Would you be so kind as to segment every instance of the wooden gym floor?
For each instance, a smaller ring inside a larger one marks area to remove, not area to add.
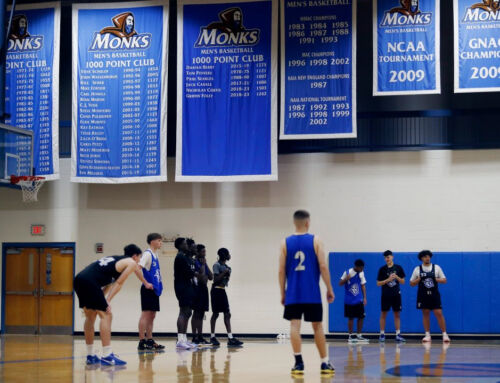
[[[344,341],[329,341],[329,354],[336,369],[335,377],[321,378],[319,371],[319,359],[314,345],[311,340],[304,340],[303,353],[306,369],[303,379],[292,378],[289,373],[293,360],[290,345],[285,341],[244,339],[245,345],[241,348],[227,348],[224,338],[220,348],[193,352],[189,351],[176,352],[174,339],[156,339],[167,346],[164,353],[137,353],[137,339],[115,337],[112,342],[114,352],[129,363],[124,368],[93,366],[85,366],[85,345],[82,337],[5,335],[0,337],[1,346],[0,369],[0,382],[40,382],[183,382],[235,382],[239,383],[292,382],[451,382],[500,382],[500,341],[475,343],[455,341],[447,349],[436,339],[430,348],[426,349],[423,345],[415,341],[402,345],[397,345],[389,339],[384,346],[373,340],[369,345],[350,346]],[[100,352],[100,344],[96,348]]]

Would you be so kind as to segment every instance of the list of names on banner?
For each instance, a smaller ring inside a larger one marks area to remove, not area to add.
[[[166,92],[162,87],[165,67],[163,52],[166,48],[163,43],[163,24],[166,17],[163,6],[145,2],[134,7],[114,8],[107,4],[102,4],[89,9],[77,9],[88,5],[76,5],[74,17],[78,17],[78,64],[76,68],[78,81],[75,98],[79,99],[76,108],[77,133],[76,150],[77,154],[75,178],[87,182],[141,182],[166,180],[166,165],[162,153],[165,149],[164,118],[162,98]]]

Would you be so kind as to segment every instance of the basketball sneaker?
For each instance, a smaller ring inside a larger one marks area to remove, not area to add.
[[[140,351],[144,351],[151,350],[152,348],[147,342],[145,339],[141,339],[139,342],[137,349]]]
[[[101,360],[101,365],[116,366],[126,365],[128,363],[123,360],[122,360],[117,357],[112,353],[106,357],[102,357]]]
[[[333,374],[335,373],[335,369],[334,368],[331,364],[330,362],[326,363],[322,363],[321,366],[321,374],[325,375],[329,374]]]
[[[351,334],[349,334],[348,341],[349,344],[354,344],[358,342],[357,337],[356,337]]]
[[[161,345],[157,343],[152,339],[148,339],[146,342],[146,343],[151,349],[156,351],[160,351],[165,349],[165,346]]]
[[[406,342],[405,338],[403,338],[399,333],[397,336],[396,334],[395,341],[397,342],[404,343]]]
[[[431,336],[429,335],[425,335],[425,336],[422,340],[423,343],[426,343],[431,342]]]
[[[97,355],[87,355],[86,362],[87,366],[88,365],[100,364],[101,360],[100,359]]]
[[[210,339],[210,343],[214,346],[220,346],[220,342],[218,341],[216,337],[211,337]]]
[[[291,370],[291,374],[294,375],[303,375],[304,373],[304,364],[302,363],[296,363],[292,369]]]
[[[181,341],[177,341],[176,346],[177,349],[184,350],[188,350],[194,347],[190,346],[187,342]]]
[[[357,343],[365,343],[363,344],[369,343],[369,339],[365,338],[361,335],[357,335]]]
[[[385,334],[380,334],[379,338],[379,342],[385,342]]]
[[[233,337],[234,338],[229,338],[227,344],[228,346],[237,347],[242,346],[243,344],[243,342],[239,340],[238,339]]]
[[[450,343],[451,341],[448,335],[447,334],[443,334],[443,343]]]

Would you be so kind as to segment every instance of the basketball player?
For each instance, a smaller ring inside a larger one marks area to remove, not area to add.
[[[394,264],[392,251],[387,250],[383,253],[386,265],[379,269],[377,280],[377,286],[382,286],[381,305],[380,328],[380,333],[379,342],[385,342],[385,332],[386,316],[392,307],[396,333],[395,342],[405,342],[405,340],[400,334],[400,313],[402,309],[402,305],[400,285],[405,283],[405,275],[404,271],[400,265]]]
[[[339,285],[345,287],[344,312],[344,317],[348,317],[348,330],[349,332],[348,343],[367,343],[370,341],[362,336],[362,330],[365,314],[364,306],[367,304],[366,293],[366,281],[363,270],[364,270],[364,261],[358,258],[354,263],[354,267],[344,272],[340,280]],[[357,320],[357,337],[352,336],[353,326],[355,317]]]
[[[205,314],[209,309],[209,294],[207,284],[208,280],[213,280],[213,275],[206,263],[206,249],[204,245],[198,243],[197,247],[197,251],[195,263],[195,270],[198,274],[195,287],[195,295],[193,303],[193,316],[191,320],[193,336],[193,343],[197,344],[206,345],[210,343],[203,338],[203,321]]]
[[[445,284],[447,280],[440,266],[431,263],[431,259],[433,255],[431,251],[427,250],[422,250],[418,255],[418,259],[422,261],[422,265],[415,267],[410,280],[410,285],[414,286],[418,285],[417,300],[417,309],[422,310],[423,318],[423,324],[425,332],[425,337],[421,340],[424,342],[431,342],[430,327],[430,312],[433,312],[437,320],[442,333],[442,339],[444,343],[449,343],[450,339],[446,331],[446,325],[444,316],[442,312],[442,307],[440,294],[438,288],[438,283]]]
[[[174,262],[174,290],[179,303],[180,310],[177,322],[178,336],[178,340],[175,346],[179,349],[189,349],[196,348],[196,345],[187,341],[187,332],[188,322],[192,314],[192,307],[194,295],[194,289],[193,278],[195,277],[194,264],[188,249],[187,243],[185,238],[176,238],[174,245],[178,251],[178,253]]]
[[[160,311],[159,298],[163,289],[162,281],[158,256],[156,254],[162,245],[162,236],[157,233],[150,233],[147,237],[147,242],[149,247],[142,255],[138,265],[142,267],[142,273],[146,281],[153,286],[153,289],[149,289],[143,284],[140,291],[142,312],[139,322],[139,341],[138,350],[154,350],[159,351],[164,349],[165,347],[156,343],[153,339],[153,323],[157,312]]]
[[[218,261],[213,266],[214,281],[210,292],[212,305],[211,330],[211,337],[210,342],[215,346],[219,346],[220,343],[215,336],[216,321],[221,311],[224,315],[224,322],[228,337],[227,346],[238,347],[243,345],[243,342],[234,337],[232,333],[230,320],[231,316],[227,294],[225,290],[228,285],[231,273],[231,269],[226,263],[232,258],[227,248],[220,248],[217,253],[218,255]]]
[[[334,300],[334,294],[330,280],[330,274],[326,261],[322,242],[319,237],[308,233],[310,225],[310,214],[304,210],[299,210],[294,213],[293,218],[296,232],[282,241],[281,245],[279,265],[279,280],[281,296],[281,302],[285,307],[283,317],[291,322],[290,337],[295,359],[295,364],[291,371],[292,375],[302,375],[304,371],[304,364],[301,353],[301,336],[300,332],[302,317],[308,322],[312,322],[315,342],[321,359],[321,374],[330,375],[334,374],[334,368],[329,361],[327,354],[326,341],[322,324],[322,303],[319,283],[320,275],[327,288],[327,301],[331,304]]]
[[[83,308],[86,318],[84,326],[84,331],[87,348],[87,364],[118,365],[123,365],[127,363],[113,354],[111,346],[111,332],[112,312],[109,304],[115,295],[119,292],[128,276],[138,269],[138,262],[142,252],[136,245],[130,244],[124,248],[124,256],[108,256],[94,262],[78,273],[74,280],[74,288],[79,300],[79,307]],[[94,325],[97,315],[100,319],[100,335],[103,349],[102,358],[97,357],[94,352],[93,344],[94,338]]]

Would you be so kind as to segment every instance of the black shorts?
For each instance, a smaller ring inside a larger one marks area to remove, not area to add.
[[[417,297],[417,309],[430,309],[428,310],[442,309],[441,298],[439,292],[436,293],[431,295],[418,294]]]
[[[159,297],[155,292],[154,290],[146,289],[144,285],[142,285],[141,288],[140,292],[141,298],[141,310],[144,311],[160,311],[159,298]]]
[[[191,308],[193,304],[194,294],[194,289],[192,285],[175,285],[174,283],[174,287],[175,293],[179,303],[179,307],[189,307]]]
[[[382,296],[381,301],[381,311],[386,312],[391,310],[392,308],[393,312],[398,312],[402,311],[402,301],[401,296],[402,295],[399,294],[392,296]]]
[[[193,305],[192,307],[194,311],[202,311],[204,312],[209,311],[209,293],[208,289],[206,285],[199,285],[195,287],[195,295],[193,301]]]
[[[226,313],[230,312],[229,304],[227,295],[225,289],[216,288],[212,288],[210,293],[212,308],[212,312],[216,313],[220,313],[221,312]]]
[[[322,320],[323,309],[322,304],[318,303],[314,303],[312,304],[294,304],[286,305],[284,311],[283,319],[292,320],[301,320],[304,316],[304,321],[311,322],[321,322]]]
[[[357,318],[362,320],[365,316],[364,304],[363,303],[359,303],[359,304],[352,305],[344,304],[344,317],[351,319]]]
[[[82,308],[91,309],[95,310],[106,311],[108,304],[105,298],[102,288],[95,282],[86,278],[82,278],[77,275],[74,280],[74,289],[79,300],[79,307]]]

